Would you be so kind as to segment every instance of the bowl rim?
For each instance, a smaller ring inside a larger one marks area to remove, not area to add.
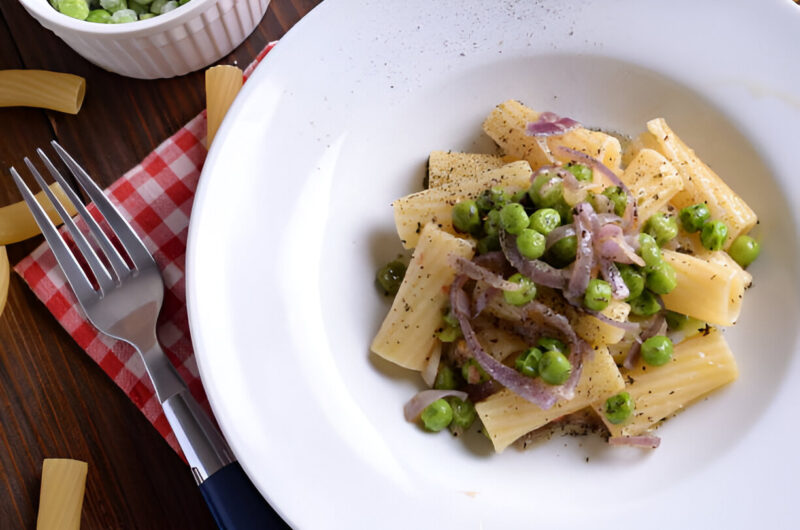
[[[94,36],[145,36],[154,34],[159,30],[165,30],[191,19],[201,12],[211,4],[220,5],[220,0],[192,0],[186,4],[168,13],[145,20],[133,23],[115,24],[101,24],[73,18],[59,12],[51,6],[48,0],[18,0],[26,9],[37,18],[45,20],[64,29]],[[232,8],[235,2],[231,2],[228,10]]]

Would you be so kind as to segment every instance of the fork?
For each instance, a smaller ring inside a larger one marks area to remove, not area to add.
[[[102,333],[131,344],[140,354],[166,416],[190,466],[193,475],[219,527],[225,529],[239,529],[284,527],[282,522],[249,480],[221,434],[191,395],[186,385],[160,347],[156,334],[156,323],[162,304],[164,292],[163,280],[154,259],[135,232],[88,174],[56,141],[51,146],[105,219],[132,265],[126,261],[68,183],[41,149],[35,150],[48,171],[63,189],[83,220],[105,259],[104,262],[55,196],[29,157],[24,159],[26,165],[61,217],[77,248],[77,252],[91,271],[95,281],[90,280],[78,260],[14,167],[9,168],[11,175],[39,226],[79,303],[91,323]]]

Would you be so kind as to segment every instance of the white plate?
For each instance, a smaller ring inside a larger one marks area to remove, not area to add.
[[[188,259],[190,318],[201,373],[217,417],[237,455],[262,492],[294,526],[305,528],[557,528],[676,527],[693,528],[786,525],[796,510],[784,497],[796,487],[798,376],[798,209],[797,125],[800,121],[800,65],[791,51],[800,49],[800,9],[788,0],[708,2],[613,2],[409,0],[403,2],[328,0],[298,24],[275,49],[245,87],[226,120],[206,164],[193,215]],[[402,404],[422,385],[417,377],[368,355],[368,346],[389,305],[373,286],[374,269],[400,252],[389,202],[420,187],[427,153],[434,149],[489,149],[479,125],[494,105],[510,97],[578,119],[587,124],[637,134],[649,118],[661,116],[760,213],[763,249],[739,324],[726,332],[740,365],[740,380],[663,425],[661,449],[650,452],[606,447],[596,439],[556,438],[525,453],[512,449],[495,456],[480,437],[467,441],[426,434],[402,420]]]

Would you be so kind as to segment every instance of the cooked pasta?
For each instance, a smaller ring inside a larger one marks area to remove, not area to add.
[[[230,65],[217,65],[206,70],[205,81],[207,108],[207,146],[210,147],[218,129],[235,98],[243,85],[243,73],[240,68]]]
[[[40,70],[0,70],[0,107],[21,106],[43,108],[71,114],[77,114],[82,105],[85,93],[86,85],[85,79],[77,75]]]
[[[6,245],[18,242],[38,235],[40,230],[24,201],[19,202],[9,205],[0,208],[0,245]],[[52,204],[42,190],[34,196],[42,206],[53,223],[59,225],[62,221]],[[54,194],[71,216],[76,214],[76,210],[58,183],[54,182],[49,187]]]
[[[674,134],[662,118],[647,122],[648,131],[623,149],[615,136],[587,129],[573,119],[531,109],[512,99],[492,109],[482,128],[499,145],[500,154],[431,152],[428,167],[429,188],[392,202],[396,228],[404,247],[415,249],[391,309],[371,346],[375,353],[399,365],[420,371],[429,390],[421,391],[405,405],[406,418],[434,432],[448,428],[458,435],[477,419],[498,453],[525,435],[549,425],[563,425],[596,413],[612,444],[655,449],[660,441],[651,431],[664,419],[738,377],[736,362],[718,327],[733,325],[739,317],[745,290],[752,284],[752,274],[745,269],[758,255],[760,244],[745,234],[757,222],[753,211]]]

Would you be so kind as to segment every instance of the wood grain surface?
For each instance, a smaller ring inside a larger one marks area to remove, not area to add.
[[[0,318],[0,529],[35,528],[42,460],[48,457],[73,458],[88,461],[89,471],[82,517],[82,529],[208,529],[216,527],[186,466],[118,387],[82,351],[16,275],[12,274],[8,304]],[[204,108],[203,72],[165,80],[135,80],[109,73],[87,62],[27,14],[16,0],[1,0],[0,5],[0,68],[34,68],[74,73],[87,78],[87,94],[82,111],[76,116],[25,108],[0,108],[0,206],[21,199],[5,170],[54,138],[77,157],[102,185],[108,185]],[[272,0],[266,15],[249,39],[218,63],[248,65],[267,42],[280,38],[320,0]],[[10,261],[15,264],[41,242],[40,237],[8,247]]]

